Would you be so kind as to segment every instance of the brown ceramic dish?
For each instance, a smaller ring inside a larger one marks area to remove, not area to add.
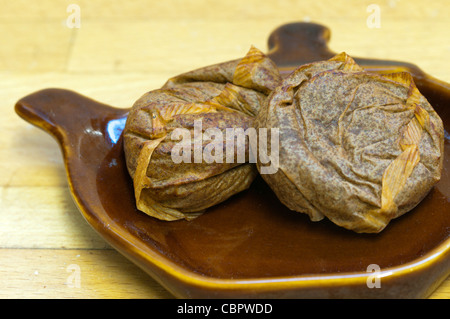
[[[357,63],[370,70],[378,72],[405,70],[412,73],[418,87],[443,119],[446,131],[444,168],[441,180],[417,208],[395,220],[381,234],[357,234],[325,221],[312,223],[306,215],[291,212],[281,204],[261,178],[257,179],[250,189],[211,209],[207,213],[192,221],[160,221],[136,211],[132,183],[125,166],[121,135],[128,110],[108,106],[67,90],[57,89],[46,89],[24,97],[16,105],[16,112],[27,121],[43,129],[56,138],[62,150],[71,192],[75,201],[86,220],[110,244],[153,277],[177,297],[196,298],[202,297],[351,298],[404,298],[428,296],[450,273],[450,139],[450,85],[433,78],[409,63],[355,58]],[[280,27],[272,33],[269,39],[269,55],[284,73],[303,63],[331,58],[335,53],[328,50],[329,29],[315,24],[294,23]],[[366,271],[371,263],[380,266],[379,278],[380,288],[368,288],[373,273]]]

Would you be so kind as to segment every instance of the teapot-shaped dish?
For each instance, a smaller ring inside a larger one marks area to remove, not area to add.
[[[294,213],[281,204],[274,194],[261,178],[257,178],[249,189],[208,210],[205,214],[191,221],[159,221],[136,210],[132,182],[125,165],[122,136],[128,110],[106,105],[65,89],[44,89],[20,99],[15,106],[16,112],[25,120],[41,128],[56,139],[61,148],[71,192],[78,208],[86,220],[107,242],[154,278],[176,297],[190,298],[408,298],[427,296],[450,274],[450,161],[445,159],[441,180],[414,210],[395,220],[380,234],[359,234],[337,227],[330,222],[312,223],[305,214]],[[300,65],[310,62],[328,59],[336,54],[327,48],[330,32],[325,26],[309,23],[291,23],[278,28],[270,35],[268,55],[285,75]],[[445,141],[445,157],[450,158],[450,85],[432,77],[410,63],[356,58],[356,62],[366,69],[375,72],[407,71],[412,74],[417,86],[442,118],[446,132]]]

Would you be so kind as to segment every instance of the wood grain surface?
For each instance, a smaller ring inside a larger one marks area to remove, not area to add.
[[[68,88],[112,106],[127,108],[146,91],[159,87],[170,77],[195,68],[244,56],[251,45],[267,51],[267,38],[271,31],[283,24],[296,21],[309,21],[323,24],[331,29],[330,48],[336,52],[344,51],[353,56],[399,60],[414,63],[426,72],[450,83],[450,6],[447,0],[422,1],[390,0],[329,0],[265,1],[259,0],[123,1],[82,1],[70,0],[12,1],[0,0],[0,214],[0,298],[173,298],[164,288],[108,245],[86,222],[78,211],[70,195],[59,147],[50,136],[20,119],[14,112],[14,104],[20,98],[34,91],[49,87]],[[446,279],[429,298],[450,299],[450,279]],[[80,10],[80,26],[74,27],[71,4],[76,4]],[[379,20],[373,20],[374,7],[379,10]]]

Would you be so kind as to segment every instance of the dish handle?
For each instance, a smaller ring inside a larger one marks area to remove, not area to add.
[[[97,102],[89,98],[75,92],[69,90],[56,88],[51,88],[38,91],[21,98],[15,105],[15,111],[20,117],[32,124],[42,129],[57,139],[61,145],[68,145],[73,147],[81,135],[102,135],[105,125],[105,121],[126,116],[127,109],[116,108],[108,105]]]

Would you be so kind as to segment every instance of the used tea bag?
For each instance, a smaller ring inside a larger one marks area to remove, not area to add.
[[[206,67],[179,75],[167,81],[163,87],[144,94],[133,106],[128,116],[124,132],[124,145],[127,167],[133,181],[137,208],[146,214],[162,220],[193,219],[202,213],[205,209],[221,202],[233,195],[248,188],[257,174],[256,165],[238,159],[239,152],[243,152],[248,160],[248,142],[241,146],[234,140],[226,140],[227,129],[239,128],[245,130],[253,125],[255,116],[270,92],[282,81],[275,64],[259,50],[252,47],[244,58]],[[234,150],[234,156],[230,157],[226,148]],[[209,132],[213,132],[209,137],[204,136]]]
[[[440,178],[443,161],[443,125],[441,119],[415,85],[412,76],[405,72],[381,75],[364,71],[344,52],[327,61],[317,62],[299,67],[291,74],[272,92],[257,118],[257,128],[279,128],[279,158],[273,159],[278,164],[278,171],[274,174],[261,175],[283,203],[292,210],[308,214],[311,220],[318,221],[325,217],[338,225],[356,232],[377,233],[384,229],[391,220],[413,209],[425,196]],[[257,165],[259,170],[263,165],[259,161]]]

